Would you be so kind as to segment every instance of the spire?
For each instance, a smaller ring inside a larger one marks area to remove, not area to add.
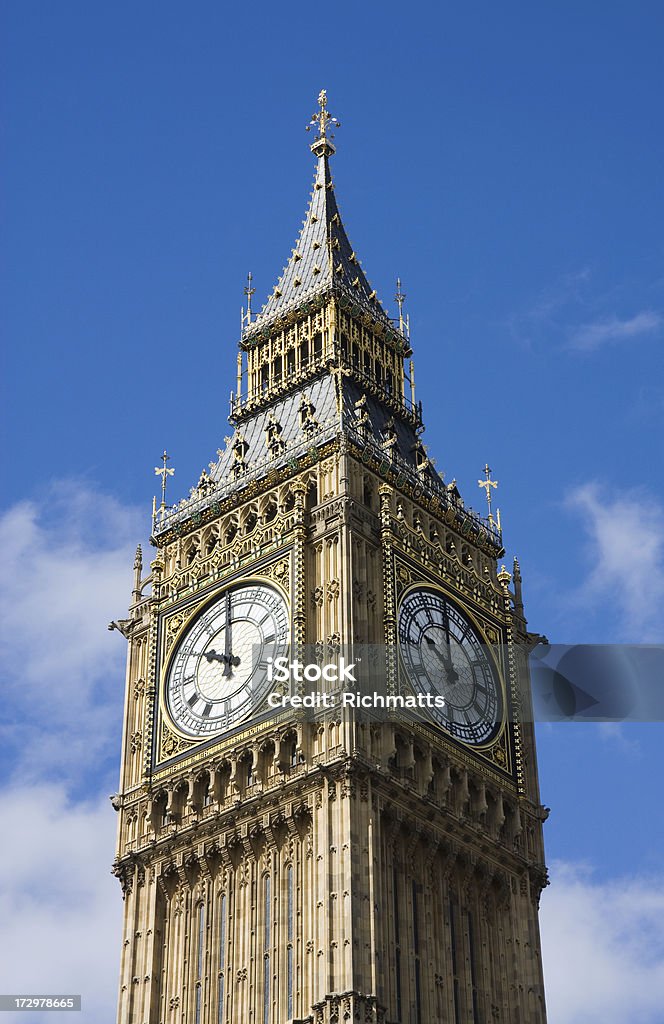
[[[296,244],[277,284],[262,310],[244,332],[244,336],[253,331],[264,329],[273,318],[322,293],[342,293],[365,310],[388,324],[388,319],[363,271],[344,229],[337,204],[328,160],[335,151],[329,127],[339,127],[339,122],[328,113],[326,92],[322,90],[318,98],[319,109],[313,116],[306,130],[317,129],[317,136],[310,147],[317,160],[313,189],[305,219]]]

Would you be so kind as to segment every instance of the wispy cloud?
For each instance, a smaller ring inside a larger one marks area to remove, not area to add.
[[[105,795],[90,802],[71,803],[62,786],[44,782],[38,786],[24,786],[0,790],[0,816],[3,822],[2,869],[0,876],[0,946],[3,952],[0,968],[0,987],[4,992],[81,993],[83,1012],[75,1016],[88,1024],[115,1019],[121,939],[122,902],[119,885],[109,872],[113,857],[116,818]],[[33,1024],[50,1024],[51,1012],[28,1014]]]
[[[568,347],[577,351],[590,352],[607,345],[634,340],[658,331],[664,323],[664,318],[660,313],[650,310],[645,310],[623,320],[615,315],[600,318],[570,330]]]
[[[574,272],[564,275],[557,281],[542,291],[529,305],[512,315],[509,319],[508,324],[511,335],[518,342],[529,347],[544,343],[555,343],[565,336],[570,311],[585,305],[585,292],[593,275],[590,267],[585,266]]]
[[[120,638],[106,629],[108,622],[125,611],[130,593],[133,555],[142,522],[135,509],[124,507],[111,497],[71,481],[53,486],[40,503],[20,502],[0,516],[0,538],[5,568],[0,585],[0,612],[4,632],[0,647],[0,668],[3,680],[3,725],[1,735],[5,763],[9,748],[14,771],[23,778],[47,763],[51,779],[56,773],[74,779],[80,767],[109,747],[116,737],[122,700],[124,645]]]
[[[69,482],[52,486],[38,502],[19,502],[0,515],[0,538],[6,570],[0,582],[0,613],[3,623],[0,663],[3,705],[0,753],[9,778],[0,788],[0,818],[3,822],[2,867],[0,874],[0,991],[82,993],[83,1012],[77,1016],[91,1023],[115,1019],[121,933],[122,902],[119,887],[109,870],[115,851],[116,817],[106,796],[117,779],[126,644],[105,628],[110,619],[123,614],[129,595],[134,547],[143,522],[137,511],[88,486]],[[35,1024],[47,1024],[49,1012],[32,1014]]]
[[[590,267],[585,266],[573,273],[565,274],[545,288],[527,306],[510,317],[508,323],[511,334],[516,341],[529,347],[537,347],[581,353],[593,353],[611,345],[633,342],[645,337],[655,335],[664,328],[664,314],[657,309],[662,299],[662,283],[623,282],[607,289],[599,286]]]
[[[664,880],[660,877],[627,877],[596,883],[589,871],[579,866],[559,863],[552,866],[552,885],[543,893],[541,919],[544,965],[549,1019],[560,1024],[587,1024],[600,1020],[605,1024],[622,1024],[631,1019],[642,1024],[661,1024],[664,1001]]]
[[[581,586],[568,597],[568,603],[577,608],[581,605],[589,612],[601,612],[611,623],[611,635],[599,637],[599,641],[644,642],[660,642],[664,633],[664,508],[648,494],[640,490],[624,491],[617,496],[607,493],[594,481],[573,489],[565,502],[568,510],[581,516],[587,535],[587,551],[590,568]]]

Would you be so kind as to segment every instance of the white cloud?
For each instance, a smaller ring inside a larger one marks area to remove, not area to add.
[[[536,300],[528,307],[512,315],[507,322],[513,337],[523,345],[531,347],[539,343],[547,343],[558,340],[565,332],[565,324],[571,315],[570,310],[584,307],[587,301],[586,292],[592,277],[591,267],[585,266],[576,271],[565,275],[540,293]]]
[[[117,820],[106,795],[117,779],[126,642],[106,628],[110,619],[124,615],[130,594],[135,543],[144,522],[136,511],[81,483],[64,482],[52,486],[38,502],[19,502],[0,515],[0,537],[5,569],[0,585],[0,614],[3,624],[0,664],[3,682],[3,721],[0,754],[11,779],[0,791],[0,819],[3,829],[0,880],[0,991],[8,992],[82,994],[84,1011],[77,1016],[91,1024],[115,1019],[121,935],[122,900],[119,885],[111,875]],[[30,1014],[30,1021],[49,1023],[53,1014]]]
[[[571,332],[569,340],[569,347],[579,351],[593,351],[605,345],[633,339],[655,332],[664,324],[664,318],[658,313],[651,310],[647,310],[636,314],[632,318],[622,319],[614,315],[602,318],[580,326]]]
[[[0,616],[4,625],[0,651],[4,700],[2,742],[15,746],[17,773],[40,773],[48,763],[51,776],[60,769],[71,772],[106,748],[108,733],[117,729],[123,696],[125,644],[117,633],[108,633],[107,622],[124,614],[130,597],[133,557],[141,522],[137,511],[76,482],[54,485],[40,503],[24,501],[12,506],[0,518],[0,539],[5,569],[0,586]]]
[[[92,802],[70,803],[62,786],[44,782],[38,786],[11,788],[0,791],[0,819],[3,823],[2,868],[0,875],[0,991],[7,993],[44,994],[82,994],[83,1012],[75,1015],[83,1024],[115,1020],[121,939],[122,898],[119,883],[109,873],[114,854],[116,818],[106,797]],[[22,1014],[34,1024],[52,1024],[53,1013]]]
[[[588,551],[591,568],[581,588],[568,599],[573,606],[583,605],[587,609],[600,611],[609,619],[613,618],[611,636],[602,638],[617,642],[660,642],[664,632],[664,509],[648,495],[638,490],[626,491],[616,496],[604,494],[597,483],[588,483],[575,489],[567,498],[566,507],[582,515],[588,536]]]
[[[558,864],[553,866],[551,887],[542,895],[541,922],[548,1016],[558,1024],[623,1024],[627,1021],[637,1021],[641,1024],[661,1024],[664,1001],[664,879],[629,877],[595,883],[588,871],[578,866]]]

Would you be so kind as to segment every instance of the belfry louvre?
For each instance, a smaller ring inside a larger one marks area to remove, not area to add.
[[[398,286],[398,319],[390,319],[368,281],[342,223],[330,169],[333,125],[324,91],[313,119],[314,184],[302,229],[278,283],[256,316],[250,279],[231,396],[231,435],[185,500],[167,505],[168,455],[163,453],[162,500],[153,515],[154,557],[146,573],[138,548],[129,616],[118,624],[128,641],[127,675],[115,872],[121,883],[125,907],[118,1018],[119,1024],[342,1024],[544,1024],[545,1014],[538,919],[539,896],[546,880],[528,673],[523,651],[536,639],[526,630],[518,562],[510,573],[498,563],[504,553],[499,522],[467,509],[455,483],[445,484],[422,443],[423,411],[415,396],[411,345]],[[380,651],[381,694],[445,693],[445,706],[428,716],[358,714],[350,706],[307,715],[291,705],[268,713],[267,655],[354,659],[359,650]],[[487,496],[494,484],[486,467]]]

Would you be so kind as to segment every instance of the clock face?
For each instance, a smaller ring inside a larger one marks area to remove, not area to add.
[[[495,666],[485,643],[467,617],[440,592],[431,588],[420,588],[407,594],[400,607],[398,625],[401,660],[407,676],[416,692],[442,695],[445,707],[428,709],[432,718],[456,739],[466,744],[479,745],[490,742],[500,729],[503,713],[502,691]]]
[[[246,584],[229,590],[206,607],[194,621],[178,644],[167,673],[165,688],[166,702],[170,717],[181,732],[193,737],[213,735],[230,729],[247,717],[259,706],[271,686],[267,679],[267,657],[279,657],[288,650],[288,613],[285,601],[274,588],[258,584]]]

